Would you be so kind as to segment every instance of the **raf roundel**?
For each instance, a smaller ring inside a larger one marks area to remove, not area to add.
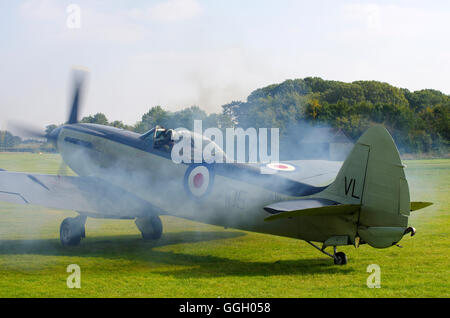
[[[285,163],[270,163],[266,165],[268,166],[267,167],[274,170],[281,171],[287,171],[285,172],[295,171],[295,167],[289,164]]]
[[[184,181],[184,187],[187,193],[191,198],[196,199],[201,199],[205,197],[210,191],[212,187],[214,180],[214,171],[213,166],[200,164],[201,165],[193,165],[188,168],[185,174]]]

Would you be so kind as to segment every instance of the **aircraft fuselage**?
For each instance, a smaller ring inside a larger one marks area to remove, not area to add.
[[[64,161],[80,176],[93,176],[112,183],[152,203],[170,215],[215,225],[263,233],[315,241],[324,241],[332,235],[344,235],[355,236],[356,220],[339,217],[305,217],[264,222],[268,214],[263,207],[274,202],[291,199],[321,191],[324,188],[308,186],[285,179],[277,175],[262,175],[257,171],[234,164],[219,164],[208,166],[199,172],[193,170],[196,166],[185,164],[175,164],[171,159],[170,153],[160,149],[154,149],[152,144],[140,138],[140,134],[106,126],[87,124],[75,124],[62,127],[59,133],[57,145]],[[205,183],[209,183],[206,195],[200,198],[195,196],[196,192],[200,191],[205,187]],[[201,185],[195,177],[201,174]]]

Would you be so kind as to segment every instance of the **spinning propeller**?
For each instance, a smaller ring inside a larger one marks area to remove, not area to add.
[[[69,117],[65,125],[77,124],[79,121],[80,106],[83,95],[83,89],[85,80],[88,73],[86,70],[77,68],[72,70],[73,81],[72,98],[69,111]],[[53,131],[46,133],[40,129],[27,124],[27,125],[14,122],[9,124],[17,134],[38,139],[47,139],[47,142],[52,143],[57,149],[57,140],[62,126],[56,127]],[[62,161],[57,175],[68,175],[68,166]]]

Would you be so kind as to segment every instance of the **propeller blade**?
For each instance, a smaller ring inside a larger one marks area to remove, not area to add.
[[[16,122],[12,122],[8,123],[8,130],[21,137],[26,138],[46,139],[47,137],[46,133],[40,129],[32,126],[23,124]]]
[[[69,114],[69,118],[67,124],[74,124],[78,122],[79,120],[79,110],[82,97],[84,80],[87,74],[87,72],[83,70],[78,69],[74,69],[73,73],[74,79],[73,96],[70,110]]]

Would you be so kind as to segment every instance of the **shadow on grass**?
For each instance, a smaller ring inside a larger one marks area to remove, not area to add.
[[[81,245],[76,247],[62,247],[58,239],[22,240],[0,240],[0,255],[33,255],[79,257],[96,257],[117,260],[124,259],[132,261],[149,263],[149,270],[158,274],[181,278],[237,276],[268,276],[301,274],[308,275],[346,273],[353,271],[350,267],[338,267],[334,265],[332,260],[326,257],[310,259],[284,260],[273,262],[262,262],[242,261],[218,256],[206,255],[199,255],[169,251],[160,251],[154,248],[185,243],[193,243],[242,237],[246,233],[238,232],[222,232],[216,231],[204,232],[186,231],[184,232],[173,232],[165,233],[162,239],[156,242],[144,241],[137,235],[132,235],[90,238],[82,241]],[[182,269],[167,270],[167,266],[158,267],[158,264],[165,265],[184,266]],[[301,249],[298,253],[301,257]],[[130,267],[123,270],[130,270]]]

